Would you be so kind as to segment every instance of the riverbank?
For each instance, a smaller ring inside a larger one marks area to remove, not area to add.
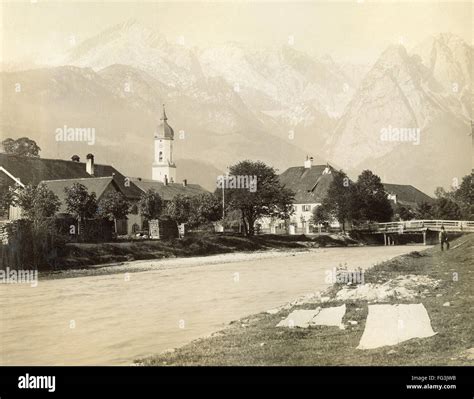
[[[0,328],[2,339],[2,355],[0,361],[1,365],[130,365],[136,359],[149,357],[172,348],[177,348],[221,330],[233,321],[274,308],[315,291],[323,291],[332,284],[325,281],[327,272],[345,264],[352,269],[363,269],[412,251],[421,251],[427,247],[419,246],[361,246],[232,253],[207,256],[126,262],[122,265],[87,270],[83,272],[98,272],[102,275],[71,275],[75,278],[39,279],[36,287],[26,284],[4,284],[0,290],[0,302],[2,306],[2,322]]]
[[[66,245],[58,255],[55,269],[41,272],[41,278],[57,278],[114,273],[124,271],[121,267],[137,261],[144,261],[141,268],[134,267],[132,271],[140,271],[147,270],[148,261],[181,258],[185,258],[245,253],[304,251],[314,248],[357,246],[358,242],[342,235],[328,235],[314,236],[296,235],[292,236],[284,235],[266,235],[251,237],[235,235],[203,234],[201,235],[191,235],[182,239],[162,240],[131,241],[91,244],[93,243],[71,243]]]
[[[474,235],[466,235],[452,242],[450,251],[441,252],[438,246],[421,252],[413,252],[382,263],[366,271],[364,275],[365,285],[381,288],[395,281],[416,281],[416,289],[395,291],[401,295],[382,298],[347,295],[347,287],[336,284],[320,295],[306,297],[285,306],[238,320],[226,328],[210,337],[198,340],[172,351],[137,361],[146,365],[448,365],[474,365],[474,329],[472,324],[473,286],[472,254],[474,249]],[[365,329],[369,305],[374,303],[401,304],[423,304],[431,321],[431,326],[436,334],[426,338],[414,338],[394,345],[362,350],[357,348]],[[307,328],[276,328],[278,324],[294,311],[341,306],[346,305],[342,328],[326,326],[311,326]]]

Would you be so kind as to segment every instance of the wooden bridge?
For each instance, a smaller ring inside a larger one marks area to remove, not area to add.
[[[423,242],[426,246],[426,237],[429,232],[439,232],[443,226],[446,232],[461,233],[465,233],[474,232],[474,221],[444,220],[413,220],[409,221],[406,221],[368,224],[354,228],[354,230],[358,230],[366,234],[384,234],[384,245],[394,245],[393,235],[412,234],[423,234]]]

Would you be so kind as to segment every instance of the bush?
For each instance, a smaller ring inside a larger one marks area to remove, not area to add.
[[[56,259],[59,257],[60,253],[66,242],[64,236],[58,234],[55,226],[54,219],[47,219],[38,225],[26,220],[20,220],[10,223],[6,226],[9,244],[0,246],[0,266],[3,270],[7,267],[18,270],[25,269],[50,270],[56,268]]]

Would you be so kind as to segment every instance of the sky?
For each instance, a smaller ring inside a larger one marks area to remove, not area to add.
[[[337,1],[287,1],[275,2],[267,1],[253,2],[247,1],[141,2],[107,1],[95,2],[30,0],[25,2],[11,1],[3,2],[0,6],[1,35],[0,62],[10,62],[31,61],[64,52],[73,42],[72,37],[77,44],[113,25],[134,17],[143,24],[157,28],[170,41],[184,41],[187,46],[207,47],[231,41],[257,46],[277,46],[291,42],[296,48],[318,56],[328,54],[338,61],[359,62],[363,63],[372,62],[390,43],[403,43],[408,49],[416,45],[428,36],[442,32],[455,33],[472,45],[472,6],[471,2],[449,1],[445,2],[431,1],[383,1],[371,2],[367,0]]]

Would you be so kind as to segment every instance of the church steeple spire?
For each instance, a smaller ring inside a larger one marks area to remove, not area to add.
[[[161,122],[158,126],[154,136],[154,144],[155,157],[152,169],[152,179],[157,181],[168,182],[174,182],[176,179],[176,166],[173,160],[173,151],[174,131],[167,121],[168,120],[165,109],[165,105],[163,103],[163,108]]]
[[[165,104],[163,104],[163,111],[162,115],[161,120],[166,121],[167,121],[168,118],[167,118],[165,110]]]

